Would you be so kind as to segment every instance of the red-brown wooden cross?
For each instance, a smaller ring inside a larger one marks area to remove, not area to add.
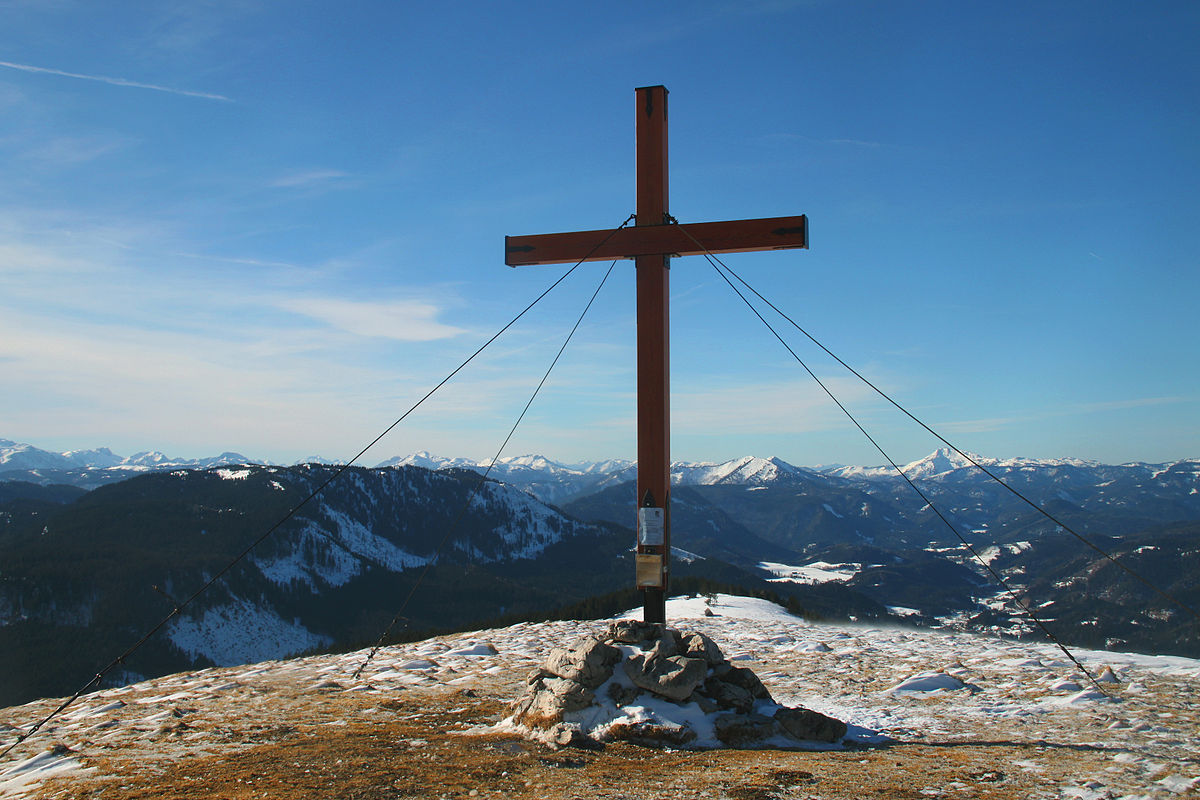
[[[512,266],[635,258],[637,306],[637,483],[638,511],[637,584],[644,591],[644,619],[648,622],[665,622],[665,602],[669,576],[670,536],[669,316],[668,285],[669,257],[808,247],[807,218],[800,216],[694,224],[684,227],[672,223],[668,214],[667,91],[663,86],[636,88],[636,227],[620,229],[505,237],[505,263]]]

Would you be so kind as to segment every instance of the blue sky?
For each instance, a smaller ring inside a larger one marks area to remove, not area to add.
[[[633,211],[634,87],[663,83],[670,94],[671,211],[682,223],[807,213],[812,249],[727,256],[726,262],[835,351],[962,448],[989,455],[1163,461],[1200,455],[1197,232],[1200,228],[1200,5],[1193,3],[730,2],[724,3],[89,2],[0,0],[0,436],[51,449],[109,446],[124,455],[149,448],[194,457],[232,449],[263,460],[352,456],[558,276],[563,267],[505,268],[503,235],[614,227]],[[750,453],[806,464],[882,462],[700,257],[672,265],[673,457],[715,461]],[[366,463],[417,450],[485,458],[495,451],[606,268],[587,264],[364,459]],[[537,452],[564,461],[634,456],[633,263],[621,261],[506,454]],[[915,459],[938,446],[792,332],[796,348],[900,461]]]

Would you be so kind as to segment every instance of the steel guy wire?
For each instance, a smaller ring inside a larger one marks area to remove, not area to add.
[[[718,266],[718,260],[706,250],[705,256],[718,273],[738,296],[858,429],[904,479],[982,566],[990,573],[1000,586],[1013,595],[1013,601],[1046,635],[1089,679],[1102,694],[1108,695],[1099,682],[1067,648],[1026,605],[1017,600],[1015,593],[1000,574],[987,563],[925,494],[903,471],[855,417],[809,367],[733,283]]]
[[[453,370],[375,438],[288,511],[285,515],[251,543],[193,593],[173,608],[171,612],[156,624],[130,647],[113,660],[66,700],[0,752],[0,758],[4,758],[15,748],[28,739],[92,688],[99,685],[105,676],[141,648],[146,642],[221,578],[332,483],[344,474],[353,464],[440,389],[567,278],[614,235],[636,217],[631,213],[620,225],[613,229],[585,255]]]
[[[1048,520],[1170,602],[1200,620],[1200,612],[1157,585],[1095,544],[1026,496],[948,440],[905,408],[850,365],[840,358],[795,321],[766,298],[727,265],[706,249],[705,257],[716,261],[740,283],[808,339],[889,403],[971,464]],[[699,247],[705,247],[682,225],[678,227]]]
[[[395,616],[372,648],[365,660],[352,674],[352,678],[357,679],[382,647],[384,642],[404,613],[432,566],[434,560],[439,554],[469,509],[470,505],[486,482],[489,475],[537,397],[608,279],[616,264],[614,260],[603,277],[525,405],[509,432],[475,485],[450,525],[446,529],[441,539],[423,568]]]

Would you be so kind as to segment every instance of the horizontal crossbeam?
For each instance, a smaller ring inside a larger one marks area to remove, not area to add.
[[[807,217],[797,216],[689,224],[646,225],[619,229],[505,237],[505,263],[512,267],[531,265],[610,260],[649,255],[680,256],[758,251],[780,249],[808,248]]]

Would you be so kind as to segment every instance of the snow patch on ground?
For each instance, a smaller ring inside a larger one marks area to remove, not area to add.
[[[37,797],[30,793],[36,790],[42,782],[50,778],[84,770],[82,765],[67,748],[60,746],[45,751],[17,763],[13,766],[0,772],[0,797],[8,798]]]
[[[773,562],[760,562],[758,567],[772,574],[774,577],[768,580],[775,582],[787,582],[807,584],[816,584],[834,581],[843,581],[850,580],[863,569],[863,565],[855,563],[836,564],[820,561],[816,561],[807,565],[797,566]]]
[[[913,675],[886,690],[887,694],[903,694],[908,693],[919,694],[946,691],[956,691],[969,687],[963,681],[943,672],[930,672]]]
[[[666,619],[709,635],[730,658],[752,667],[781,705],[804,706],[850,723],[850,739],[862,742],[963,743],[1044,742],[1004,770],[1036,785],[1027,797],[1172,797],[1193,795],[1200,783],[1194,743],[1200,724],[1200,660],[1080,649],[1071,651],[1094,676],[1113,675],[1103,680],[1108,700],[1052,644],[874,623],[846,624],[808,622],[765,600],[717,594],[669,599]],[[0,774],[0,798],[51,796],[32,788],[45,779],[58,796],[96,796],[97,781],[156,765],[164,769],[184,757],[230,751],[241,745],[243,731],[290,724],[323,706],[315,697],[349,696],[391,700],[401,693],[416,707],[458,702],[456,693],[470,689],[486,696],[516,699],[531,668],[543,662],[550,648],[607,627],[607,621],[563,621],[515,625],[381,648],[368,669],[355,678],[367,651],[182,673],[85,696],[59,716],[54,725],[15,749],[11,768]],[[214,609],[207,637],[196,630],[205,620],[184,620],[192,626],[172,629],[172,639],[226,663],[252,658],[252,642],[239,643],[231,630],[294,636],[298,648],[310,645],[312,634],[240,601],[220,614]],[[0,748],[59,704],[56,699],[0,711]],[[929,782],[929,796],[978,797],[988,787]],[[687,720],[697,709],[648,703],[627,712]],[[1064,775],[1056,759],[1093,758],[1105,758],[1105,769]],[[173,728],[176,711],[187,714],[188,736]],[[45,752],[56,738],[79,752]],[[366,721],[369,717],[327,719],[327,725]],[[89,789],[58,790],[56,782]],[[95,776],[78,768],[98,764]],[[377,702],[363,713],[378,713]]]

